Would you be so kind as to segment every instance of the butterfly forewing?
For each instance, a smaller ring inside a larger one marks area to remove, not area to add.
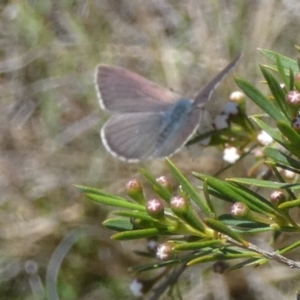
[[[144,78],[143,77],[124,68],[106,65],[99,65],[96,70],[95,82],[101,108],[115,112],[156,112],[165,111],[181,97],[175,93],[156,84]]]
[[[195,97],[194,102],[194,106],[198,106],[198,107],[202,106],[207,102],[208,102],[213,92],[230,71],[235,67],[239,60],[241,56],[241,54],[240,54],[233,60],[217,75],[207,84],[202,89],[199,94]]]

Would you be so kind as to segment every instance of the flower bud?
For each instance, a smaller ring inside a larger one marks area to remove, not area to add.
[[[270,196],[270,201],[277,206],[286,200],[286,198],[283,192],[279,191],[273,191]]]
[[[126,191],[128,195],[129,196],[138,203],[141,204],[145,204],[146,202],[143,191],[143,189],[142,185],[140,181],[136,179],[132,179],[126,183]]]
[[[223,160],[231,164],[234,164],[240,157],[240,155],[239,150],[235,147],[230,146],[230,147],[225,148],[223,153]]]
[[[265,146],[269,145],[273,142],[273,138],[266,132],[264,131],[260,131],[260,132],[257,137],[258,142],[262,145]]]
[[[288,93],[286,96],[286,101],[290,104],[294,106],[300,106],[300,92],[296,90],[293,90],[289,92]]]
[[[149,215],[154,218],[157,219],[164,217],[164,205],[162,201],[163,200],[157,199],[150,199],[152,200],[148,200],[146,205],[146,209]]]
[[[245,94],[243,92],[239,91],[235,91],[231,93],[229,97],[230,101],[238,103],[243,103],[245,100]]]
[[[183,197],[179,196],[176,196],[172,198],[170,202],[170,207],[174,213],[178,214],[178,213],[180,214],[187,211],[189,208],[189,204],[187,200]]]
[[[172,192],[172,187],[170,182],[166,176],[160,176],[160,177],[156,179],[156,181],[171,192]]]
[[[169,241],[162,244],[158,245],[156,255],[157,258],[161,260],[167,260],[173,257],[174,252],[173,248],[175,244],[172,242]]]
[[[290,179],[290,180],[295,178],[296,175],[297,174],[290,170],[284,170],[283,173],[285,178]]]
[[[182,196],[176,196],[171,199],[170,203],[170,207],[176,216],[185,221],[184,222],[183,224],[190,226],[190,229],[194,228],[195,229],[200,232],[204,232],[205,230],[205,226],[203,222],[200,218],[196,213],[193,208],[190,204],[188,199],[181,195]]]
[[[238,218],[248,216],[250,212],[250,211],[247,205],[241,202],[237,202],[233,204],[231,208],[231,214],[236,217]]]

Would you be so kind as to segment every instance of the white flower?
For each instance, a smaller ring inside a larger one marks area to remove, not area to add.
[[[219,114],[215,117],[214,121],[214,125],[216,130],[220,130],[223,129],[228,128],[229,125],[228,120],[228,115],[226,114]]]
[[[224,149],[223,160],[227,162],[232,164],[236,162],[240,157],[240,155],[238,149],[235,147],[228,147]]]
[[[284,176],[289,179],[293,179],[294,178],[296,174],[293,172],[289,170],[284,170]]]
[[[264,131],[262,131],[258,134],[257,139],[258,140],[260,144],[265,145],[263,146],[269,145],[273,142],[273,138],[267,133]]]
[[[230,100],[234,102],[239,102],[245,99],[245,97],[244,93],[243,93],[240,91],[234,91],[236,92],[232,92],[229,97]]]
[[[143,285],[138,279],[134,279],[130,285],[130,289],[134,296],[136,297],[140,297],[144,296],[144,295],[143,291],[142,293]]]
[[[239,109],[238,111],[239,105],[237,103],[233,102],[227,102],[224,107],[222,113],[229,116],[230,115],[237,115],[239,111]]]

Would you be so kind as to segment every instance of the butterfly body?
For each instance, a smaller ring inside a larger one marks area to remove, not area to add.
[[[119,159],[129,162],[136,162],[153,158],[159,158],[170,156],[179,151],[194,134],[199,125],[201,116],[201,108],[209,99],[213,91],[220,82],[236,64],[240,56],[230,63],[210,82],[200,91],[194,100],[187,99],[146,79],[141,76],[123,68],[106,65],[101,65],[97,67],[95,81],[100,104],[101,108],[112,112],[113,114],[101,129],[101,136],[102,142],[108,152]]]

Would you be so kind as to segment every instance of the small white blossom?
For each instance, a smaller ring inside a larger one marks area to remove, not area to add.
[[[265,146],[269,145],[273,142],[273,138],[267,133],[264,131],[262,131],[258,134],[257,139],[259,142],[261,144]]]
[[[236,162],[240,157],[240,155],[238,149],[235,147],[228,147],[224,149],[223,160],[227,162],[232,164]]]
[[[229,125],[228,120],[228,115],[226,114],[219,114],[215,117],[214,122],[214,128],[215,126],[216,130],[220,130],[223,129],[228,128]]]
[[[239,109],[238,111],[239,105],[237,103],[233,102],[227,102],[223,109],[222,113],[229,116],[232,115],[237,115],[239,111]]]
[[[281,83],[280,86],[283,90],[285,87],[286,87],[284,83]]]
[[[230,100],[234,102],[241,102],[239,101],[244,100],[245,97],[244,93],[243,93],[240,91],[234,91],[236,92],[232,92],[229,97]]]
[[[134,279],[130,285],[130,289],[132,293],[135,297],[140,297],[144,296],[144,295],[143,291],[142,293],[143,285],[138,279]]]
[[[158,242],[152,239],[148,241],[147,244],[148,249],[153,250],[151,251],[155,251],[157,249],[158,243]]]
[[[169,258],[171,254],[172,248],[171,246],[166,243],[164,244],[160,244],[157,248],[156,257],[161,260],[165,260]]]
[[[284,176],[289,179],[293,179],[295,177],[295,173],[289,170],[284,170]]]

